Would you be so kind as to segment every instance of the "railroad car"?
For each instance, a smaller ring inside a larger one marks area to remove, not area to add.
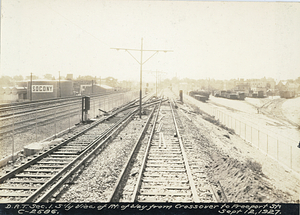
[[[220,97],[226,98],[227,92],[225,91],[221,91]]]
[[[248,97],[257,98],[264,98],[265,96],[265,92],[261,90],[262,91],[256,91],[250,90],[249,93]]]
[[[245,100],[246,94],[245,92],[238,92],[238,99],[241,100]]]
[[[205,102],[209,99],[210,92],[206,91],[200,91],[196,90],[198,91],[191,91],[190,90],[189,95],[200,101]]]
[[[229,91],[216,91],[214,94],[215,97],[221,97],[230,99],[239,100],[244,100],[246,96],[245,92],[239,92],[231,91],[227,90]]]
[[[220,97],[221,96],[221,92],[219,91],[215,91],[214,94],[215,97]]]
[[[207,97],[200,95],[194,95],[194,98],[200,101],[205,102],[206,102],[207,98]]]
[[[257,93],[257,97],[260,98],[264,98],[264,91],[258,91]]]
[[[229,99],[233,99],[237,100],[238,98],[238,94],[236,93],[227,93],[227,98]]]

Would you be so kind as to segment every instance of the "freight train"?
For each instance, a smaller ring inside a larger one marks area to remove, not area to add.
[[[257,98],[265,98],[265,94],[264,91],[260,90],[261,91],[256,91],[250,90],[248,96],[248,97]]]
[[[189,95],[192,97],[200,101],[205,102],[209,99],[210,93],[209,91],[200,91],[196,90],[198,91],[191,91],[190,90]]]
[[[231,99],[240,100],[244,100],[246,96],[245,92],[239,92],[231,91],[227,90],[229,91],[215,91],[214,94],[215,97],[219,97]]]

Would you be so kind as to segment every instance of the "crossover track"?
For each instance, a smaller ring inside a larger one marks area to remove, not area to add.
[[[111,202],[118,202],[126,196],[125,201],[136,202],[210,202],[217,201],[210,189],[203,190],[195,185],[192,172],[188,160],[177,122],[178,115],[176,114],[177,110],[173,110],[175,106],[173,102],[168,101],[159,105],[156,111],[156,115],[152,121],[152,128],[149,135],[147,138],[147,144],[140,167],[139,173],[133,180],[131,175],[127,176],[121,175],[119,179],[120,184],[116,185],[116,189],[110,199]],[[123,178],[127,178],[127,181],[132,181],[129,183],[132,190],[125,189],[126,185]],[[130,165],[126,165],[123,174],[128,174],[130,168]],[[134,162],[129,159],[128,164]],[[130,185],[135,184],[134,188]]]
[[[85,163],[90,161],[104,146],[128,124],[136,113],[138,109],[136,108],[129,110],[135,103],[131,103],[108,116],[89,125],[83,131],[79,132],[65,141],[34,157],[35,158],[23,164],[0,178],[0,202],[45,202],[49,200],[55,192],[59,191],[62,185],[68,181]],[[153,103],[148,102],[147,105],[152,105]],[[104,123],[110,118],[109,123]],[[127,108],[127,111],[124,117],[124,113]],[[112,126],[108,125],[114,122]],[[117,115],[122,112],[121,116]],[[144,99],[148,100],[149,98]]]

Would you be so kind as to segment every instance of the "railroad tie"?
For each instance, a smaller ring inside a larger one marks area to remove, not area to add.
[[[1,191],[0,196],[1,197],[27,197],[31,194],[22,193],[17,193],[7,192],[3,193],[5,192],[2,193]]]
[[[1,185],[0,188],[0,190],[34,190],[38,189],[38,187],[30,186],[23,186],[21,185],[17,186],[5,185]]]
[[[162,141],[164,145],[164,148],[166,148],[166,141],[165,141],[163,133],[161,133],[162,135]]]
[[[52,175],[46,175],[42,174],[44,175],[34,174],[36,175],[30,174],[18,174],[14,177],[21,178],[50,178],[54,176]]]
[[[161,143],[162,139],[161,136],[162,136],[160,132],[159,134],[159,148],[161,148]]]

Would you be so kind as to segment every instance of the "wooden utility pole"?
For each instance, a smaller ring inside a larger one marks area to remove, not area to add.
[[[144,64],[151,58],[156,54],[159,52],[172,52],[172,50],[144,50],[143,47],[143,38],[141,38],[141,49],[137,49],[119,48],[111,48],[113,49],[120,50],[124,50],[130,54],[140,65],[140,90],[139,107],[139,116],[141,119],[141,111],[142,91],[142,68],[143,64]],[[153,52],[155,53],[148,58],[148,59],[143,62],[143,52],[146,52],[144,51]],[[139,51],[141,52],[140,61],[135,58],[130,51]]]

